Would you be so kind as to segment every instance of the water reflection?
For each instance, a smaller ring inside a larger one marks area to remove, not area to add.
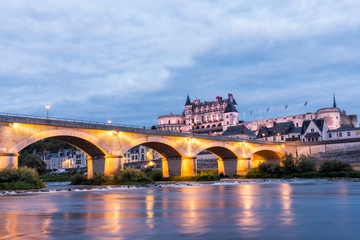
[[[280,184],[280,195],[281,193],[280,202],[282,211],[280,213],[283,225],[289,225],[293,224],[293,219],[294,221],[293,215],[294,215],[292,211],[292,201],[291,197],[292,187],[289,183],[282,183],[284,184]]]
[[[339,239],[343,237],[334,233],[330,234],[318,226],[324,226],[328,229],[340,228],[350,235],[349,239],[357,238],[357,229],[355,225],[350,223],[356,222],[360,213],[360,183],[296,185],[288,183],[260,184],[186,186],[178,188],[167,188],[115,190],[86,192],[57,193],[9,196],[0,196],[0,239],[58,239],[122,239],[216,239],[220,238],[233,239],[245,238],[260,239],[268,238],[273,239],[309,239],[316,234],[321,239]],[[328,221],[335,218],[339,221]]]

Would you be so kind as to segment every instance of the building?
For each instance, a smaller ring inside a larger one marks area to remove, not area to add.
[[[246,128],[244,124],[239,125],[229,127],[220,135],[224,136],[229,137],[235,137],[243,139],[256,139],[256,135],[247,128]]]
[[[130,163],[146,161],[156,160],[161,158],[161,156],[155,151],[154,150],[142,145],[137,145],[139,146],[136,146],[127,151],[124,155],[125,158],[124,163]]]
[[[158,123],[157,130],[170,131],[205,134],[219,135],[229,127],[237,125],[239,116],[237,103],[232,94],[228,94],[228,99],[222,99],[222,97],[217,96],[215,101],[208,101],[202,102],[198,99],[191,102],[189,95],[188,94],[185,104],[183,114],[177,114],[163,115],[158,117]]]
[[[174,114],[159,116],[157,129],[161,130],[218,135],[248,139],[255,139],[259,140],[280,142],[287,141],[294,141],[311,142],[359,137],[359,132],[357,115],[347,115],[345,111],[337,107],[334,94],[332,107],[318,109],[316,112],[254,121],[239,123],[238,118],[238,106],[232,94],[228,94],[228,99],[223,100],[221,97],[216,97],[216,101],[208,102],[200,102],[200,100],[191,101],[189,96],[187,96],[184,109],[183,114]]]
[[[47,169],[56,169],[77,168],[82,168],[87,166],[87,157],[85,153],[78,149],[58,149],[60,150],[56,153],[52,153],[46,150],[45,149],[43,152],[39,152],[35,153],[38,154],[41,158],[41,159],[45,161]]]
[[[340,128],[354,128],[358,127],[358,122],[357,115],[347,115],[345,111],[341,111],[336,104],[335,96],[334,95],[333,103],[333,107],[329,108],[323,108],[316,111],[316,113],[310,113],[281,117],[261,120],[246,122],[243,124],[252,131],[258,134],[259,130],[265,128],[271,128],[275,126],[275,124],[286,122],[292,122],[295,127],[302,127],[305,120],[306,121],[325,119],[326,123],[329,130],[334,130]]]

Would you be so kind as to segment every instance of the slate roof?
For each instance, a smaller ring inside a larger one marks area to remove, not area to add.
[[[317,132],[311,132],[313,133],[308,133],[304,136],[307,137],[320,137],[320,134]]]
[[[321,131],[323,130],[324,122],[324,120],[322,119],[318,119],[314,120],[308,120],[303,121],[302,129],[301,134],[304,134],[310,124],[311,121],[313,121],[315,124],[320,130]]]
[[[257,138],[260,138],[279,135],[285,135],[291,132],[294,133],[299,133],[301,129],[295,127],[292,121],[288,121],[290,122],[274,123],[274,127],[269,128],[265,127],[266,128],[261,128],[258,133]]]
[[[332,130],[328,130],[328,132],[336,132],[345,131],[356,130],[360,130],[360,128],[346,128],[342,127],[337,129]]]
[[[188,93],[186,101],[185,106],[188,105],[192,105],[189,95]]]
[[[292,128],[289,132],[290,133],[301,133],[302,127],[296,127]]]
[[[234,101],[236,104],[236,101],[234,99],[230,100],[232,99],[228,99],[228,103],[226,108],[224,112],[225,113],[234,112],[238,112],[235,106]]]
[[[236,135],[243,134],[255,137],[256,135],[246,127],[243,125],[238,125],[236,126],[232,126],[226,129],[221,135],[224,136]]]

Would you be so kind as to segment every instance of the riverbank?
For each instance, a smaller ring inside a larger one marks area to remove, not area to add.
[[[242,179],[231,178],[227,179],[222,179],[219,181],[206,181],[201,182],[195,181],[191,181],[187,182],[183,181],[162,181],[151,184],[125,185],[72,185],[68,182],[45,183],[47,187],[42,189],[22,190],[1,190],[0,195],[34,194],[41,193],[75,192],[98,191],[118,190],[135,189],[145,189],[168,188],[190,187],[195,186],[229,185],[245,185],[262,184],[285,183],[293,183],[297,184],[312,183],[339,182],[360,182],[360,179],[352,178],[334,178],[310,179],[296,178],[286,179],[282,178],[254,179]]]

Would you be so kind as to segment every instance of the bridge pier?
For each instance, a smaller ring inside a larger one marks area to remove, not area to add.
[[[232,159],[218,159],[218,174],[220,174],[222,173],[223,175],[231,177],[235,175],[240,175],[244,173],[248,168],[248,158],[236,158]]]
[[[162,161],[163,173],[163,177],[182,176],[195,176],[197,171],[197,158],[195,157],[183,157],[181,158],[177,158],[163,159]]]
[[[197,173],[197,158],[195,157],[183,157],[181,161],[181,176],[195,176]]]
[[[19,154],[17,153],[0,153],[0,170],[7,167],[13,167],[17,168],[18,166],[18,158]]]
[[[95,173],[104,173],[105,167],[105,157],[103,156],[100,156],[96,157],[88,157],[87,160],[87,173],[88,171],[87,177],[88,179],[92,179],[93,178]]]
[[[115,173],[121,171],[119,170],[123,170],[123,155],[108,155],[106,156],[105,157],[105,167],[104,171],[105,175],[113,176]]]

